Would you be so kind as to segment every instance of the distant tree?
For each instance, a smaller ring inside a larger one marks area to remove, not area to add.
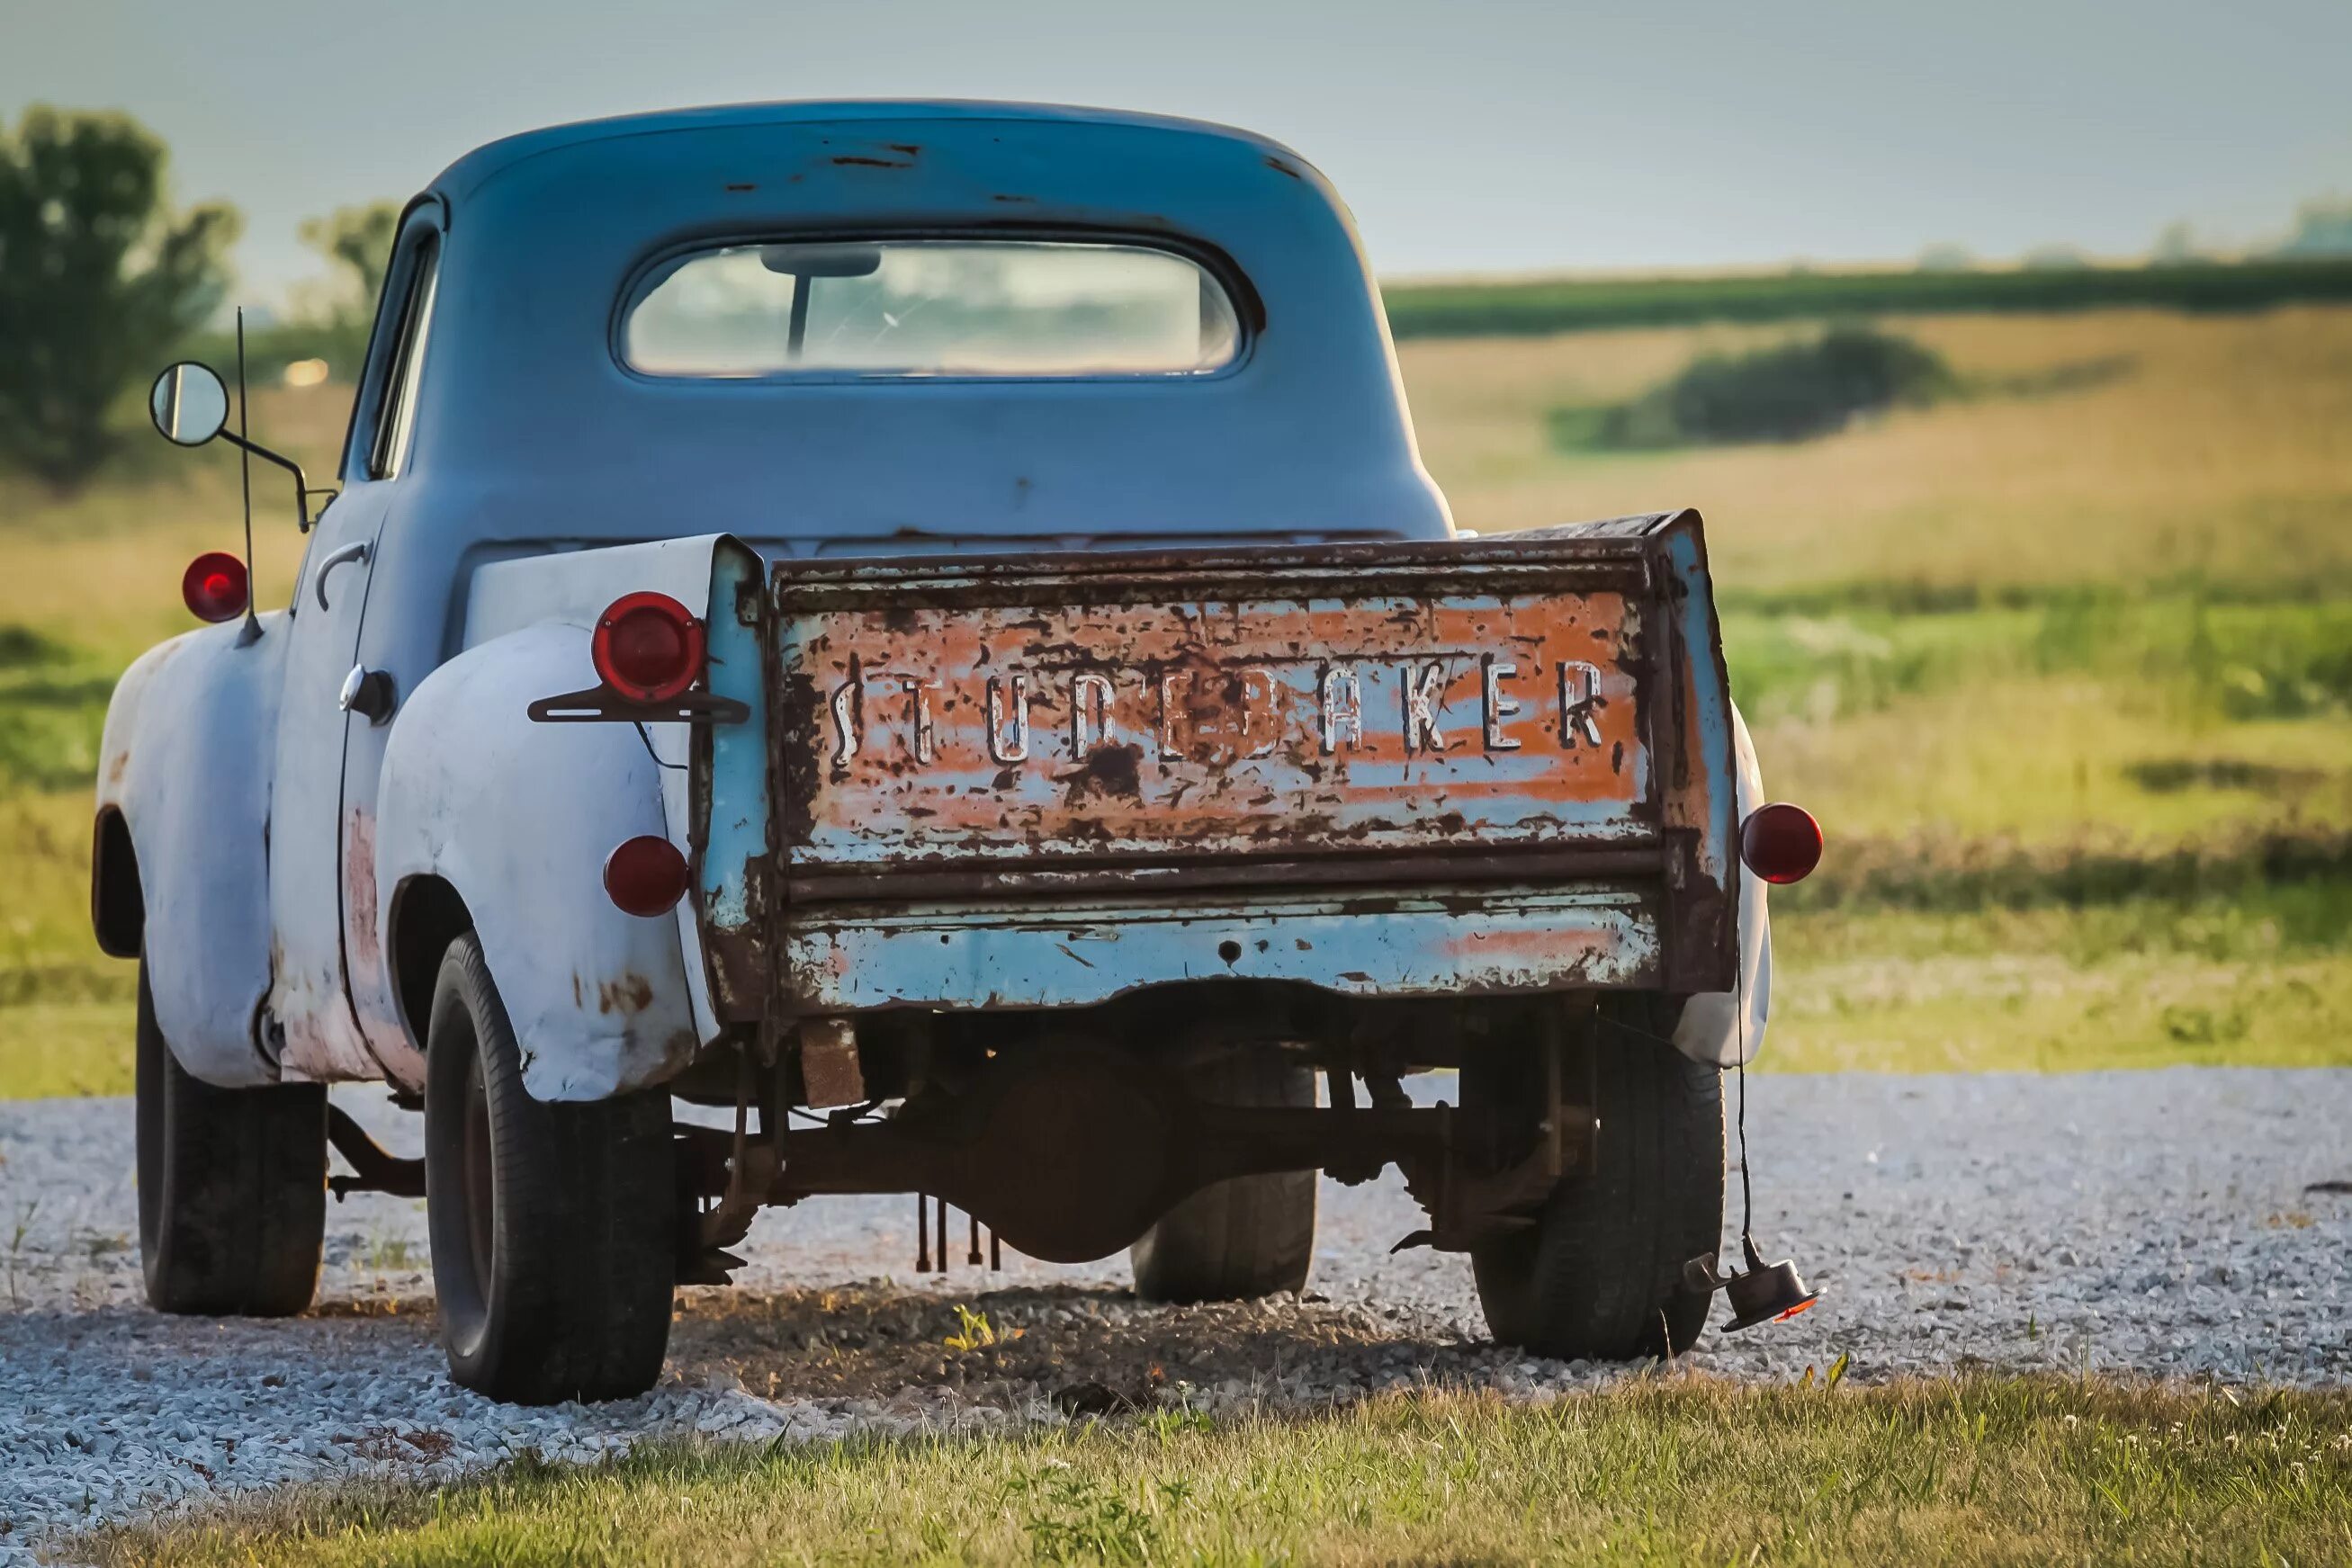
[[[1924,272],[1956,273],[1974,270],[1977,265],[1976,257],[1966,246],[1956,242],[1946,241],[1930,244],[1922,250],[1916,261],[1917,269]]]
[[[34,106],[12,133],[0,127],[0,459],[63,487],[84,481],[103,463],[121,435],[109,417],[125,393],[161,369],[164,358],[216,309],[228,282],[224,256],[241,223],[233,208],[215,203],[173,214],[163,197],[164,144],[129,117]]]
[[[372,319],[391,252],[401,208],[397,203],[380,201],[362,205],[342,207],[323,217],[306,220],[299,229],[300,240],[344,268],[353,287],[338,307],[338,314],[348,313]]]
[[[2021,257],[2021,266],[2029,270],[2048,271],[2082,270],[2094,265],[2089,256],[2077,246],[2054,243],[2035,246]]]
[[[2169,223],[2159,232],[2151,247],[2150,259],[2157,264],[2178,265],[2210,259],[2209,254],[2200,242],[2190,223],[2184,219]]]
[[[331,373],[343,381],[355,381],[364,359],[401,211],[397,203],[381,202],[340,208],[326,216],[306,220],[298,230],[302,240],[332,263],[337,277],[324,297],[325,314],[310,350],[326,359]]]
[[[2330,196],[2304,201],[2297,209],[2295,226],[2288,239],[2277,247],[2275,254],[2286,256],[2336,256],[2352,255],[2352,197]]]

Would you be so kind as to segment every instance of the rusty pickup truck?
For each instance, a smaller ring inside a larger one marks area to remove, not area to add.
[[[514,1401],[630,1396],[659,1376],[676,1287],[725,1282],[759,1210],[845,1192],[911,1194],[919,1268],[1014,1252],[1069,1263],[1129,1251],[1141,1296],[1198,1301],[1302,1289],[1312,1266],[1318,1181],[1400,1172],[1427,1219],[1404,1243],[1465,1254],[1497,1338],[1564,1357],[1677,1351],[1702,1331],[1723,1224],[1722,1074],[1761,1043],[1769,979],[1763,885],[1810,871],[1821,840],[1801,810],[1765,802],[1721,659],[1701,520],[1679,510],[1480,539],[1457,536],[1417,455],[1378,296],[1345,209],[1316,170],[1276,142],[1186,120],[1020,105],[766,104],[573,125],[492,143],[436,177],[400,222],[333,500],[315,520],[290,604],[257,614],[243,559],[207,555],[187,575],[190,607],[216,624],[158,647],[125,675],[110,711],[99,791],[92,911],[102,946],[141,962],[138,1149],[147,1288],[166,1312],[289,1312],[311,1299],[328,1185],[425,1196],[442,1334],[457,1382]],[[226,438],[266,458],[210,370],[183,364],[157,383],[155,419],[174,441]],[[393,1158],[324,1095],[346,1080],[382,1080],[424,1116],[424,1157]]]

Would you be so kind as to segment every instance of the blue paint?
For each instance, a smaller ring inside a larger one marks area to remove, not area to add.
[[[1049,909],[1034,904],[908,909],[852,919],[810,912],[788,918],[784,946],[788,990],[794,1007],[821,1013],[904,1007],[1031,1009],[1095,1004],[1152,985],[1216,977],[1294,981],[1356,996],[1433,996],[1485,988],[1533,990],[1573,986],[1635,987],[1658,983],[1655,894],[1589,887],[1543,894],[1479,890],[1469,914],[1434,896],[1397,900],[1373,914],[1340,898],[1274,897],[1156,908],[1148,905]]]
[[[1730,699],[1723,669],[1715,610],[1701,535],[1695,525],[1670,529],[1664,539],[1668,563],[1680,583],[1677,632],[1690,673],[1700,754],[1690,760],[1693,777],[1709,781],[1707,819],[1702,826],[1698,857],[1701,873],[1727,890],[1735,862],[1734,839],[1737,829],[1735,745]]]
[[[712,726],[709,811],[702,873],[705,923],[713,933],[730,936],[749,932],[753,921],[747,878],[747,866],[770,852],[771,808],[768,791],[768,706],[761,665],[761,634],[757,610],[764,585],[764,567],[757,555],[733,539],[722,538],[713,547],[708,628],[709,659],[708,683],[714,695],[743,702],[751,716],[744,724]]]

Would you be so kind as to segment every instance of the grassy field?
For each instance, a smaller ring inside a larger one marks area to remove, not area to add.
[[[1605,455],[1556,446],[1551,412],[1630,398],[1702,353],[1759,345],[1801,328],[1725,325],[1404,343],[1402,357],[1426,459],[1465,527],[1487,531],[1687,503],[1706,512],[1735,684],[1775,792],[1813,807],[1832,838],[1824,871],[1775,903],[1780,975],[1768,1065],[1780,1069],[2074,1068],[2187,1061],[2352,1062],[2352,308],[2294,306],[2240,316],[2132,310],[1882,319],[1946,356],[1970,392],[1801,444]],[[143,646],[185,626],[177,574],[191,554],[235,541],[236,474],[226,450],[178,455],[150,440],[131,447],[121,476],[66,500],[0,480],[0,857],[14,894],[0,922],[0,1095],[120,1092],[128,1082],[131,972],[90,948],[86,918],[87,792],[108,682]],[[255,426],[325,475],[348,407],[339,392],[259,397]],[[257,473],[262,601],[282,601],[300,548],[277,476]]]
[[[1653,277],[1587,277],[1405,282],[1383,289],[1392,330],[1399,339],[1535,335],[1637,326],[1675,326],[1717,321],[1781,321],[1892,313],[2063,312],[2136,307],[2200,311],[2245,311],[2284,304],[2352,300],[2352,262],[2342,258],[2273,258],[2249,261],[2011,268],[1800,268],[1770,273]]]
[[[896,1563],[1358,1563],[1523,1562],[1661,1563],[2324,1563],[2352,1558],[2352,1398],[2341,1394],[2220,1395],[2093,1384],[1971,1378],[1864,1389],[1799,1386],[1744,1390],[1674,1376],[1533,1408],[1466,1395],[1390,1397],[1327,1417],[1213,1422],[1175,1408],[1104,1426],[974,1440],[940,1438],[799,1447],[657,1448],[588,1471],[525,1465],[440,1491],[365,1487],[277,1494],[203,1521],[100,1537],[99,1562],[171,1565]]]

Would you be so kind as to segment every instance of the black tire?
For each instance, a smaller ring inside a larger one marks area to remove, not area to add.
[[[1476,1248],[1472,1253],[1475,1287],[1496,1339],[1556,1358],[1620,1361],[1677,1354],[1691,1347],[1704,1329],[1710,1298],[1685,1286],[1682,1270],[1689,1259],[1715,1253],[1720,1243],[1724,1180],[1721,1071],[1685,1058],[1669,1044],[1676,1010],[1665,998],[1646,992],[1605,996],[1591,1064],[1599,1122],[1593,1170],[1560,1182],[1532,1228]],[[1465,1064],[1465,1104],[1536,1101],[1531,1085],[1511,1085],[1512,1065]],[[1570,1053],[1571,1083],[1583,1068],[1581,1045]]]
[[[1137,1294],[1146,1301],[1183,1303],[1247,1300],[1305,1288],[1314,1250],[1319,1173],[1311,1170],[1239,1177],[1206,1187],[1179,1203],[1131,1247],[1130,1257]],[[1316,1103],[1316,1071],[1286,1059],[1268,1043],[1263,1048],[1240,1047],[1222,1053],[1187,1075],[1192,1092],[1214,1104],[1273,1107],[1313,1107]]]
[[[651,1388],[662,1371],[671,1316],[677,1217],[668,1095],[656,1090],[581,1103],[541,1103],[525,1091],[516,1038],[473,934],[452,942],[439,971],[428,1021],[425,1108],[427,1210],[440,1329],[453,1382],[499,1400],[532,1405],[630,1397]]]
[[[306,1311],[315,1292],[322,1246],[328,1157],[325,1085],[295,1084],[223,1090],[194,1077],[173,1058],[156,1021],[144,957],[138,977],[135,1053],[137,1180],[142,1269],[148,1300],[156,1310],[173,1314],[289,1316]]]

